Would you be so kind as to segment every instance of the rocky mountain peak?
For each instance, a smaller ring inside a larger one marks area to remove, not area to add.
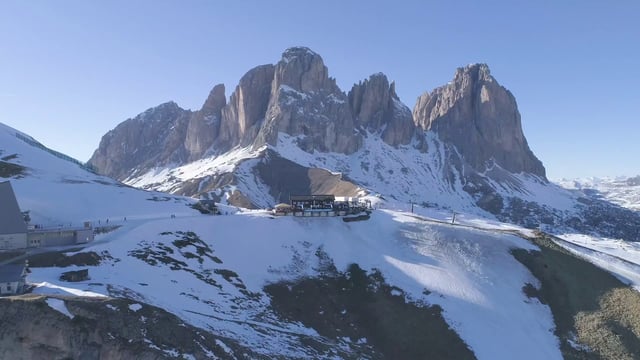
[[[135,117],[133,120],[140,121],[160,121],[168,119],[174,114],[184,111],[178,104],[173,101],[168,101],[157,106],[149,108],[142,113]]]
[[[147,164],[151,166],[159,166],[167,163],[184,161],[187,157],[184,144],[186,132],[192,112],[181,108],[174,102],[170,101],[149,109],[135,117],[123,122],[102,137],[99,147],[88,162],[102,173],[116,179],[123,179],[131,174],[132,169],[140,168],[140,164]]]
[[[300,92],[308,92],[321,90],[332,91],[339,90],[334,79],[329,78],[328,74],[328,70],[323,61],[322,57],[308,48],[304,47],[293,47],[284,51],[282,58],[278,63],[275,70],[275,78],[272,91],[277,91],[280,86],[284,85]]]
[[[453,81],[419,97],[413,112],[414,121],[421,129],[435,131],[443,142],[454,145],[466,162],[479,172],[483,172],[495,164],[512,173],[526,172],[546,179],[545,170],[542,164],[531,151],[522,131],[520,116],[515,99],[512,94],[491,76],[489,68],[486,64],[474,64],[457,69]]]
[[[474,63],[466,66],[457,68],[454,77],[454,82],[462,81],[465,79],[471,79],[474,81],[495,81],[491,75],[490,69],[488,65],[483,63]]]
[[[282,55],[282,60],[288,62],[300,57],[310,57],[319,56],[318,54],[309,48],[304,46],[296,46],[285,49]]]
[[[306,152],[336,152],[350,154],[359,149],[362,140],[361,136],[357,134],[346,96],[338,87],[334,79],[328,76],[328,70],[320,56],[306,47],[296,47],[285,50],[281,59],[275,66],[273,81],[271,85],[271,95],[262,126],[254,143],[254,148],[267,144],[276,145],[279,133],[285,133],[297,138],[297,145]]]
[[[226,104],[225,89],[225,84],[216,84],[210,92],[208,97],[203,105],[201,110],[208,113],[214,111],[218,111],[223,108]]]
[[[408,107],[401,103],[395,91],[395,82],[390,84],[385,74],[381,73],[377,73],[370,76],[369,78],[354,85],[348,95],[349,104],[357,126],[373,132],[382,131],[382,136],[384,141],[391,145],[407,144],[411,139],[414,133],[414,126],[411,113]]]

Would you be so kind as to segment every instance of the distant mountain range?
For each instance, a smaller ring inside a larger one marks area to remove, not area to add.
[[[632,210],[640,211],[640,175],[633,177],[597,178],[571,179],[572,180],[564,179],[558,182],[561,186],[567,189],[572,189],[581,190],[586,194],[594,198],[599,199],[606,200]]]

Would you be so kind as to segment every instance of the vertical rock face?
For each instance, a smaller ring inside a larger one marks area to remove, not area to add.
[[[109,132],[102,138],[99,146],[89,161],[99,172],[117,179],[124,179],[135,169],[147,166],[159,166],[172,162],[180,162],[185,160],[187,156],[184,141],[192,112],[180,108],[175,102],[169,102],[148,110],[132,119],[128,119]]]
[[[393,146],[409,143],[413,137],[415,128],[411,112],[399,99],[395,91],[395,84],[388,81],[386,75],[379,73],[370,76],[367,80],[354,85],[348,95],[349,104],[357,126],[373,132],[381,131],[382,140]]]
[[[216,147],[222,151],[227,150],[237,145],[241,145],[245,146],[251,143],[255,138],[265,114],[270,97],[272,80],[274,75],[274,66],[270,64],[256,67],[245,74],[241,79],[233,94],[231,96],[229,104],[222,111],[222,123],[219,137],[217,141]]]
[[[189,160],[195,160],[201,158],[212,146],[219,133],[223,108],[226,104],[225,92],[225,88],[223,84],[217,84],[211,91],[200,111],[196,112],[190,120],[186,132],[185,147],[189,155]]]
[[[328,77],[328,71],[320,56],[306,47],[297,47],[286,50],[275,68],[275,73],[271,88],[271,97],[265,118],[265,122],[255,142],[256,147],[266,144],[275,145],[279,131],[299,138],[298,144],[304,151],[336,152],[348,154],[355,152],[363,142],[361,136],[355,132],[355,126],[346,96],[337,86],[334,79]]]
[[[485,171],[494,162],[503,168],[514,173],[526,172],[546,179],[543,165],[530,150],[522,130],[520,118],[515,99],[511,93],[499,84],[490,74],[488,66],[484,64],[473,64],[457,70],[453,81],[447,85],[436,89],[419,97],[412,114],[416,125],[427,131],[435,131],[443,142],[454,145],[464,160],[479,172]]]

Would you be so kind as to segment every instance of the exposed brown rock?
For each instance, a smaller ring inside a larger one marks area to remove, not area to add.
[[[297,47],[286,50],[275,68],[275,75],[271,90],[271,97],[263,126],[254,145],[259,146],[266,144],[275,145],[279,132],[300,137],[298,144],[306,152],[336,152],[350,154],[360,148],[362,141],[361,135],[355,133],[355,127],[346,96],[337,86],[334,79],[328,77],[328,71],[319,55],[305,47]]]
[[[382,137],[385,142],[393,146],[409,143],[414,135],[415,128],[411,112],[407,106],[401,103],[395,91],[395,83],[389,84],[387,77],[382,72],[369,76],[369,79],[354,85],[348,96],[350,107],[355,120],[356,125],[373,132],[380,131]]]
[[[253,142],[255,138],[265,114],[270,97],[272,80],[274,75],[274,66],[270,64],[256,67],[245,74],[241,79],[233,94],[231,96],[229,104],[222,111],[222,123],[220,133],[216,146],[222,151],[227,150],[237,145],[241,145],[245,146]]]
[[[424,130],[435,131],[443,142],[454,145],[464,160],[478,171],[482,172],[492,165],[493,161],[508,171],[515,173],[526,172],[545,178],[545,170],[542,164],[531,151],[524,136],[515,98],[491,76],[488,66],[484,64],[473,64],[457,70],[454,79],[451,83],[419,97],[413,112],[414,122]]]
[[[100,145],[88,162],[102,174],[118,179],[123,180],[132,174],[132,170],[162,165],[167,163],[184,161],[187,156],[184,146],[186,131],[192,112],[180,108],[175,102],[168,102],[148,110],[132,119],[128,119],[102,137]]]
[[[196,160],[202,157],[212,146],[219,133],[222,113],[222,109],[226,105],[225,88],[223,84],[217,84],[211,91],[201,110],[195,113],[190,120],[186,132],[185,147],[189,155],[189,160]]]

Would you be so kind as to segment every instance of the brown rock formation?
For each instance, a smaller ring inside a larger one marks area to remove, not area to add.
[[[133,169],[149,166],[160,166],[167,163],[184,161],[186,157],[184,141],[192,112],[180,108],[175,102],[169,102],[148,110],[132,119],[128,119],[102,137],[100,145],[88,162],[102,174],[121,180],[129,176]]]
[[[251,143],[255,138],[265,114],[270,97],[272,80],[274,75],[274,66],[270,64],[256,67],[246,73],[241,79],[233,94],[231,96],[229,104],[222,111],[222,122],[220,135],[217,141],[216,147],[223,151],[231,148],[237,145],[241,145],[245,146]]]
[[[275,75],[271,89],[271,98],[265,118],[265,123],[258,136],[255,145],[260,146],[267,143],[274,145],[279,132],[301,137],[298,144],[304,151],[336,152],[348,154],[356,151],[360,147],[362,140],[360,135],[354,133],[355,127],[346,96],[337,86],[334,79],[328,77],[328,71],[320,56],[306,47],[297,47],[286,50],[275,68]]]
[[[389,84],[387,77],[382,72],[369,76],[369,79],[354,85],[348,95],[349,103],[356,125],[373,132],[381,131],[381,135],[384,141],[393,146],[409,143],[414,135],[415,128],[411,112],[407,106],[401,103],[395,91],[395,83]]]
[[[225,88],[223,84],[217,84],[211,91],[200,111],[196,112],[190,120],[186,132],[185,147],[189,155],[189,160],[196,160],[202,157],[212,146],[219,133],[223,107],[226,105]]]
[[[515,99],[509,91],[500,85],[490,74],[488,66],[484,64],[473,64],[457,70],[454,79],[451,83],[419,97],[413,112],[414,122],[424,130],[435,131],[443,142],[454,145],[465,161],[478,171],[482,172],[491,166],[492,161],[513,173],[527,172],[545,178],[545,169],[529,148],[522,130],[520,118]]]

